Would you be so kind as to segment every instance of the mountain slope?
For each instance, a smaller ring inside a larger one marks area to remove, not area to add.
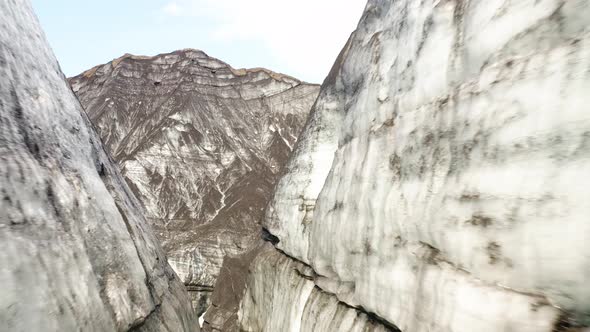
[[[214,284],[224,256],[242,253],[259,240],[260,222],[276,180],[291,151],[319,90],[319,86],[301,82],[293,78],[263,69],[236,69],[200,51],[188,49],[150,57],[126,55],[109,63],[96,67],[70,79],[71,85],[132,189],[142,202],[168,254],[171,265],[192,291],[209,293]],[[206,306],[204,302],[196,305],[201,313]],[[194,302],[208,300],[197,294]]]
[[[143,214],[143,210],[104,149],[88,118],[67,83],[50,48],[28,1],[0,1],[0,163],[0,331],[199,331],[185,288],[165,260],[165,256]]]

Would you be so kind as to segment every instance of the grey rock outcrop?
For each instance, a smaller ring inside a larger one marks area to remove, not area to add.
[[[202,331],[211,332],[241,332],[238,322],[238,312],[240,304],[243,298],[249,277],[248,272],[254,261],[266,247],[261,243],[250,250],[239,255],[225,257],[211,297],[211,303],[203,319],[204,323],[202,327]]]
[[[319,91],[319,86],[301,82],[291,77],[263,69],[237,69],[200,51],[188,49],[151,57],[126,55],[107,64],[98,66],[70,79],[71,85],[132,189],[148,211],[148,215],[169,257],[169,262],[190,290],[199,315],[203,313],[225,256],[239,255],[253,248],[259,239],[263,213],[278,177],[302,128]]]
[[[127,186],[114,163],[110,159],[78,101],[66,81],[37,21],[29,2],[24,0],[7,0],[0,3],[0,331],[198,331],[199,328],[183,285],[166,261],[166,257],[144,216],[142,207]]]
[[[590,321],[590,203],[590,112],[586,109],[590,103],[590,31],[590,4],[583,0],[496,1],[414,0],[370,0],[359,24],[322,87],[320,95],[266,213],[265,226],[277,238],[276,247],[310,267],[313,284],[352,307],[368,311],[404,331],[492,332],[505,331],[533,332],[586,331]],[[310,305],[308,288],[291,287],[299,282],[276,283],[276,277],[253,265],[239,315],[240,327],[248,331],[306,331],[308,305],[280,312],[275,297],[297,299]],[[280,268],[289,262],[272,261],[256,263]],[[319,311],[328,301],[314,305]]]

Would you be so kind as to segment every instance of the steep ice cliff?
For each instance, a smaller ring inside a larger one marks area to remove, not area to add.
[[[245,253],[258,241],[263,210],[270,200],[272,190],[310,111],[319,91],[319,86],[305,83],[288,76],[261,69],[237,69],[200,51],[188,49],[151,57],[127,55],[70,79],[73,90],[77,94],[108,149],[118,163],[127,182],[148,211],[148,215],[169,257],[170,264],[189,288],[199,315],[205,310],[224,256]]]
[[[62,73],[27,0],[7,0],[0,3],[0,331],[199,331],[185,288],[167,263],[164,253],[143,216],[143,210],[108,155]]]
[[[253,261],[239,315],[239,325],[248,331],[275,330],[307,331],[308,318],[310,291],[315,286],[348,305],[373,314],[403,331],[528,332],[579,331],[590,324],[590,176],[590,112],[586,109],[590,101],[590,4],[584,0],[469,1],[465,0],[370,0],[359,24],[322,87],[320,95],[266,213],[265,226],[277,239],[276,247],[313,270],[295,281],[279,281],[268,269],[279,272],[292,262],[277,260]],[[328,300],[311,306],[321,308]],[[314,331],[331,331],[325,326]]]

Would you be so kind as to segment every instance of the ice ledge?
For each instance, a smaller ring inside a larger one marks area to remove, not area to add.
[[[478,296],[482,293],[489,297],[489,303],[481,302],[481,306],[497,303],[503,303],[507,306],[513,305],[514,317],[505,318],[513,326],[519,325],[522,331],[581,332],[589,332],[590,329],[577,325],[572,315],[553,304],[543,295],[517,290],[503,285],[486,282],[475,277],[468,271],[456,266],[444,258],[439,250],[425,243],[419,243],[413,246],[409,246],[408,250],[426,265],[418,268],[422,270],[440,269],[440,274],[452,274],[443,279],[456,280],[464,285],[455,286],[457,291],[464,295]],[[265,229],[267,236],[265,240],[269,242],[268,246],[281,255],[293,262],[292,273],[312,283],[317,290],[326,296],[335,298],[339,304],[364,314],[392,331],[401,331],[397,324],[389,319],[367,309],[356,300],[356,282],[339,280],[335,277],[328,277],[317,273],[314,267],[302,261],[276,246],[280,242],[279,238]],[[479,326],[484,330],[500,323],[487,322],[479,322],[479,325],[466,325],[470,326]],[[406,325],[402,329],[406,331],[425,331],[420,324],[410,327]],[[530,306],[533,318],[529,312],[525,317],[522,308],[529,308]],[[446,322],[432,322],[436,325],[445,326]],[[479,297],[475,302],[480,303]],[[276,262],[270,266],[277,266]]]
[[[311,267],[274,247],[270,243],[265,245],[250,266],[246,289],[238,314],[240,328],[244,331],[289,331],[293,332],[304,331],[383,331],[400,332],[396,326],[376,315],[366,311],[361,307],[353,307],[339,300],[336,295],[321,288],[314,282],[317,275]]]
[[[312,267],[305,263],[290,255],[284,251],[276,247],[273,248],[299,265],[296,269],[292,270],[302,278],[313,282],[318,290],[327,296],[335,298],[339,304],[363,314],[367,315],[370,319],[388,328],[392,331],[401,331],[395,324],[376,314],[367,310],[361,305],[355,304],[342,298],[343,293],[342,290],[350,290],[351,283],[344,282],[327,278],[318,274]]]

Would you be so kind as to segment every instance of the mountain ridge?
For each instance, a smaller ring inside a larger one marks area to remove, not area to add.
[[[67,78],[70,80],[79,76],[83,76],[89,78],[101,67],[109,64],[114,63],[116,67],[123,59],[144,60],[154,60],[154,59],[169,55],[187,52],[201,53],[207,57],[216,60],[225,64],[232,69],[232,72],[237,76],[242,76],[251,73],[264,72],[272,76],[273,78],[277,79],[288,78],[286,79],[297,81],[303,84],[320,86],[320,83],[314,83],[300,80],[290,75],[274,71],[264,67],[236,68],[218,58],[210,56],[205,52],[199,49],[191,48],[183,48],[175,51],[159,53],[153,56],[147,55],[139,55],[130,53],[126,53],[105,63],[99,64],[76,75]]]

